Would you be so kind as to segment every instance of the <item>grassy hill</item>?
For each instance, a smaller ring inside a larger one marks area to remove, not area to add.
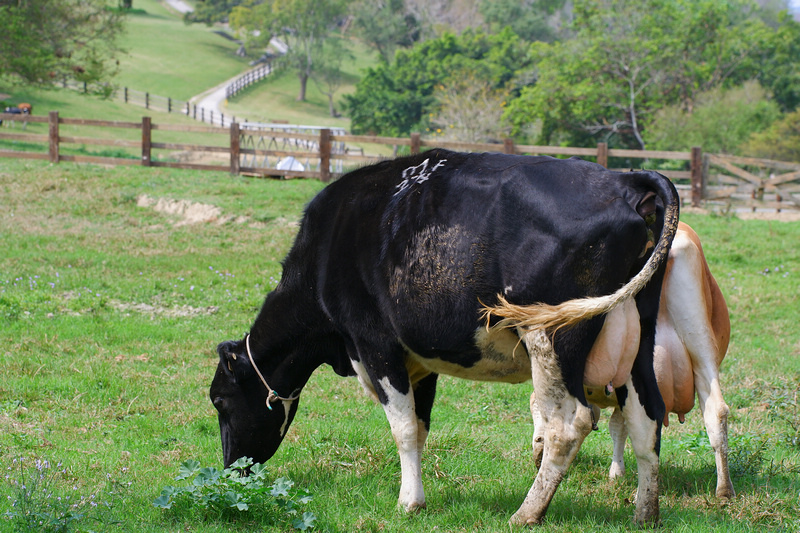
[[[202,24],[185,25],[180,14],[155,0],[135,0],[133,12],[126,18],[126,30],[120,41],[127,53],[120,57],[120,73],[111,81],[114,85],[180,100],[187,100],[248,70],[251,57],[241,58],[234,55],[239,45],[220,27],[208,27]],[[228,103],[223,111],[253,121],[287,121],[292,123],[333,126],[349,128],[349,120],[345,118],[334,119],[329,116],[327,98],[309,81],[307,102],[295,102],[300,84],[295,76],[287,72],[282,75],[255,85]],[[142,115],[154,116],[154,121],[179,122],[187,119],[177,114],[167,115],[118,102],[80,94],[71,89],[4,85],[4,80],[0,79],[0,93],[11,95],[4,101],[9,105],[27,101],[32,104],[37,115],[56,109],[65,117],[123,120],[139,120]],[[353,91],[360,69],[375,63],[375,56],[359,44],[354,43],[354,59],[345,63],[347,81],[337,94],[337,104],[342,94]],[[256,50],[252,50],[253,58],[261,53]]]

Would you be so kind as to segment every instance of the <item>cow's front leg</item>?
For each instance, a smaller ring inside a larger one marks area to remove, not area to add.
[[[537,330],[522,335],[531,357],[533,382],[536,394],[534,418],[540,421],[539,433],[544,438],[541,464],[533,484],[520,508],[512,517],[510,521],[514,525],[536,524],[541,523],[549,505],[560,483],[592,426],[591,410],[567,392],[550,340],[541,332]]]
[[[401,486],[398,500],[398,504],[408,512],[413,512],[425,507],[425,500],[421,470],[421,454],[427,432],[424,425],[416,416],[414,394],[410,387],[407,392],[402,392],[393,386],[388,378],[384,378],[379,381],[379,385],[383,393],[379,395],[393,435],[399,453],[401,466]]]
[[[660,420],[654,420],[648,417],[629,376],[626,386],[628,395],[621,408],[624,421],[630,435],[631,443],[637,460],[638,478],[635,518],[636,523],[643,525],[647,524],[654,525],[659,522],[658,480],[660,437]]]

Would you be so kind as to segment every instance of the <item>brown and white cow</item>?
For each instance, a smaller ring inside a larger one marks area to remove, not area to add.
[[[730,322],[726,302],[706,262],[698,235],[686,223],[680,223],[670,251],[661,294],[657,323],[654,365],[659,388],[666,407],[664,426],[669,426],[669,413],[676,413],[681,423],[693,407],[696,392],[716,461],[717,477],[716,496],[729,498],[735,495],[728,468],[727,420],[729,409],[722,396],[719,378],[719,367],[726,353],[730,337]],[[588,358],[584,377],[586,397],[595,407],[595,420],[599,415],[599,408],[613,407],[614,411],[609,422],[609,429],[613,443],[613,456],[609,476],[614,479],[624,475],[624,449],[630,427],[623,417],[616,388],[627,379],[625,372],[634,347],[639,341],[639,327],[629,314],[625,321],[620,313],[607,318],[605,329]],[[535,424],[534,445],[535,457],[538,463],[544,444],[543,425],[532,393],[531,404]],[[617,373],[609,380],[604,368],[613,368]]]

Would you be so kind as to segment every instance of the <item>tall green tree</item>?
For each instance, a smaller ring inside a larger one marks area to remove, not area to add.
[[[237,0],[198,0],[194,6],[194,10],[185,14],[183,19],[187,23],[204,23],[209,26],[215,23],[227,22],[230,14],[236,6],[247,4],[247,1]]]
[[[325,55],[322,51],[329,35],[342,23],[347,11],[347,0],[267,0],[258,4],[241,5],[235,8],[231,14],[230,21],[233,28],[240,30],[258,30],[261,39],[268,41],[270,36],[278,37],[288,45],[288,51],[281,61],[297,75],[300,83],[297,101],[306,101],[307,83],[314,70]]]
[[[545,143],[565,141],[574,144],[584,144],[590,139],[602,139],[616,146],[644,149],[646,145],[646,127],[658,109],[675,103],[690,113],[698,95],[717,86],[728,87],[739,84],[752,76],[768,27],[754,15],[755,5],[747,0],[646,0],[634,3],[623,0],[582,0],[575,3],[575,39],[550,45],[538,43],[531,49],[537,66],[535,83],[525,88],[520,97],[509,105],[507,115],[515,125],[515,133],[520,133],[532,122],[540,125],[537,141]]]
[[[491,89],[513,90],[516,71],[525,68],[527,55],[523,42],[508,27],[496,36],[475,30],[469,30],[460,35],[445,33],[441,37],[418,43],[410,50],[398,50],[392,62],[368,69],[357,85],[355,93],[344,97],[353,132],[361,134],[406,135],[414,130],[424,130],[437,110],[436,91],[469,76]]]
[[[421,35],[420,24],[415,16],[407,10],[404,0],[358,0],[351,5],[351,12],[353,16],[353,26],[361,39],[377,51],[384,61],[389,62],[398,48],[408,48],[420,39]]]
[[[566,19],[565,0],[482,0],[479,5],[480,11],[490,30],[495,33],[508,26],[518,35],[525,40],[551,42],[557,39],[562,23],[562,19]]]
[[[7,75],[27,83],[50,83],[55,80],[72,79],[84,82],[95,82],[109,79],[117,71],[115,56],[121,51],[116,42],[117,37],[123,28],[121,15],[107,8],[106,2],[102,0],[0,0],[0,75]]]

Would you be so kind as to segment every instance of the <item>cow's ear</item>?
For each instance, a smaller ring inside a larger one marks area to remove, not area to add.
[[[650,225],[654,222],[654,218],[657,208],[656,200],[657,198],[656,194],[649,190],[639,201],[636,207],[638,214]]]
[[[249,361],[244,351],[244,343],[241,341],[226,341],[221,343],[217,346],[217,350],[223,369],[235,378],[242,379],[246,378],[252,371]]]

